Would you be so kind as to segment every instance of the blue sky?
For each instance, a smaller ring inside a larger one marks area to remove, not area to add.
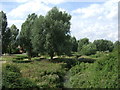
[[[105,2],[64,2],[66,3],[61,3],[56,5],[52,4],[48,4],[48,6],[52,7],[57,6],[59,8],[64,8],[64,9],[69,11],[74,10],[79,8],[86,7],[92,4],[101,4]],[[24,4],[25,3],[11,2],[0,2],[2,6],[2,10],[6,12],[8,12],[15,8],[16,8],[20,5]]]
[[[94,41],[96,39],[107,39],[113,41],[119,40],[118,39],[118,24],[117,26],[118,15],[117,10],[118,12],[117,2],[114,1],[116,0],[108,0],[106,1],[104,0],[101,2],[98,0],[98,2],[95,2],[95,0],[88,2],[88,0],[83,0],[87,2],[83,2],[82,0],[44,0],[5,0],[7,1],[1,0],[3,1],[0,1],[0,10],[3,10],[7,15],[8,24],[9,28],[12,24],[14,24],[20,29],[21,29],[21,25],[25,20],[27,18],[28,14],[35,13],[39,15],[41,14],[44,15],[53,7],[56,6],[62,11],[65,11],[72,15],[71,24],[71,35],[77,37],[75,38],[80,39],[86,37],[90,39],[90,41]]]

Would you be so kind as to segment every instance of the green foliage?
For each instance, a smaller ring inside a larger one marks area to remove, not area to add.
[[[8,49],[9,49],[9,53],[18,53],[19,49],[16,47],[18,46],[17,41],[17,37],[19,33],[19,29],[17,29],[17,27],[13,24],[10,28],[10,35],[11,33],[10,41]]]
[[[6,14],[2,11],[0,13],[0,21],[1,19],[0,24],[0,30],[2,33],[2,38],[1,36],[2,40],[2,50],[3,48],[2,53],[6,53],[7,52],[7,48],[9,43],[9,38],[10,38],[8,34],[10,33],[10,29],[8,28],[7,30],[7,18]],[[7,37],[7,35],[8,35],[8,36]]]
[[[46,60],[42,61],[36,61],[29,63],[21,63],[23,64],[19,63],[15,63],[16,65],[20,67],[22,75],[24,78],[28,78],[32,81],[36,83],[40,88],[49,88],[47,87],[56,88],[63,87],[62,83],[63,79],[63,77],[65,74],[66,70],[64,64],[65,63],[60,62],[62,63],[52,63],[49,61]]]
[[[0,21],[1,19],[0,25],[0,29],[2,33],[2,53],[10,53],[18,50],[15,50],[17,46],[14,44],[16,44],[15,41],[16,43],[16,38],[18,34],[19,31],[15,25],[12,25],[11,28],[7,27],[7,18],[6,14],[2,11],[0,13]]]
[[[106,55],[102,57],[94,63],[92,64],[84,63],[80,63],[80,64],[75,66],[71,68],[69,72],[69,76],[68,80],[65,84],[65,87],[78,88],[117,88],[118,86],[118,63],[117,65],[118,61],[117,52],[113,52],[108,55]]]
[[[77,52],[78,47],[78,43],[75,37],[71,37],[70,39],[72,46],[72,50],[73,52]]]
[[[114,44],[114,49],[112,50],[120,52],[120,41],[116,41]]]
[[[19,39],[21,43],[21,46],[26,49],[27,52],[29,57],[30,57],[34,54],[32,53],[38,54],[36,53],[41,53],[41,54],[45,52],[48,53],[52,59],[54,55],[66,54],[70,53],[71,48],[70,41],[70,21],[71,17],[68,13],[57,10],[59,9],[55,7],[53,7],[47,14],[45,17],[41,15],[38,18],[34,13],[28,16],[27,20],[22,24],[22,28]]]
[[[59,9],[55,7],[53,7],[47,14],[45,18],[46,30],[46,38],[45,47],[47,51],[47,52],[51,57],[52,58],[56,52],[57,56],[58,55],[65,53],[66,53],[70,52],[70,44],[69,46],[70,42],[69,43],[70,37],[69,32],[70,26],[70,21],[71,17],[68,13],[57,10]]]
[[[35,20],[34,25],[32,32],[31,41],[33,48],[34,52],[41,53],[45,52],[45,48],[44,50],[45,46],[44,48],[45,40],[45,33],[46,35],[45,28],[45,24],[44,20],[45,22],[44,16],[42,16],[40,15],[38,19],[38,16]]]
[[[84,45],[90,44],[89,43],[89,39],[88,38],[85,38],[78,40],[78,52],[80,53],[83,46]]]
[[[23,77],[18,79],[19,85],[18,89],[19,88],[25,88],[23,89],[28,88],[38,88],[38,85],[35,85],[37,84],[28,78],[25,78]]]
[[[98,59],[103,56],[107,54],[108,54],[108,53],[97,51],[96,54],[92,55],[90,55],[91,58],[95,58]]]
[[[34,25],[33,27],[34,23],[34,22],[37,16],[34,12],[33,14],[29,15],[28,16],[28,17],[24,23],[22,25],[20,34],[19,38],[20,42],[20,44],[25,50],[26,48],[27,55],[28,53],[28,57],[31,61],[31,57],[34,52],[33,51],[31,40],[31,36],[32,34],[31,33],[33,29]]]
[[[4,64],[2,70],[3,68],[3,73],[2,71],[3,77],[3,86],[4,90],[6,88],[28,88],[33,87],[31,88],[36,87],[38,86],[33,82],[30,80],[26,78],[23,78],[20,72],[20,70],[18,66],[14,64]]]
[[[83,45],[81,50],[81,54],[85,55],[89,55],[97,53],[96,52],[96,45],[95,45],[91,43],[90,44],[84,45]]]
[[[110,51],[110,53],[113,49],[113,42],[109,41],[110,40],[106,40],[100,39],[102,40],[95,40],[93,43],[96,45],[97,51]]]
[[[2,69],[3,73],[2,71],[3,75],[3,87],[14,88],[15,88],[16,84],[17,86],[17,81],[20,76],[21,76],[19,68],[14,65],[10,64],[5,65],[3,67],[3,71]]]

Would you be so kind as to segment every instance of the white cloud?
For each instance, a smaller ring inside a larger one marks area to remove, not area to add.
[[[102,4],[91,4],[90,6],[83,8],[79,8],[68,13],[70,13],[72,16],[71,24],[72,23],[71,27],[71,31],[72,35],[74,35],[78,39],[86,37],[90,38],[91,42],[92,41],[96,39],[102,39],[100,38],[108,39],[113,41],[117,40],[118,35],[117,18],[118,18],[117,15],[118,12],[117,7],[117,3],[115,2],[110,2],[114,0],[109,0]],[[56,5],[62,3],[69,2],[73,2],[73,0],[15,0],[15,2],[21,3],[23,3],[19,5],[19,6],[8,13],[7,14],[9,27],[10,26],[13,24],[15,24],[20,30],[21,26],[21,25],[27,17],[28,14],[34,13],[45,15],[47,11],[48,11],[52,8],[48,6],[48,4],[52,4]],[[64,11],[68,11],[63,8],[60,8],[60,10]],[[81,2],[81,0],[74,0],[74,2]],[[117,1],[119,0],[115,0]]]
[[[25,0],[19,1],[21,0],[15,0],[15,2],[26,2],[22,4],[21,4],[16,8],[12,10],[8,13],[7,14],[8,19],[9,17],[8,22],[9,22],[8,25],[9,26],[13,24],[17,24],[18,24],[19,21],[19,23],[18,28],[21,29],[21,27],[20,27],[23,22],[20,22],[26,19],[24,18],[27,18],[28,14],[35,13],[39,15],[44,15],[52,8],[47,5],[49,3],[56,4],[61,3],[65,0]],[[61,11],[66,11],[62,8],[60,8]],[[19,20],[16,19],[20,18],[19,19]],[[15,22],[17,21],[17,23]]]
[[[11,17],[14,16],[14,18],[18,18],[18,17],[22,19],[25,18],[26,15],[32,13],[45,14],[49,9],[50,11],[50,7],[47,6],[40,2],[35,0],[36,1],[31,1],[27,3],[21,5],[9,12],[11,13],[7,13],[9,14],[7,15]]]
[[[45,15],[47,11],[51,9],[51,8],[39,1],[35,0],[32,0],[28,2],[20,5],[19,6],[8,13],[7,16],[9,18],[8,21],[9,22],[8,25],[9,27],[11,24],[15,24],[18,25],[18,28],[21,29],[21,24],[24,22],[20,22],[26,19],[28,15],[28,14],[35,13],[39,15],[42,14],[40,15]]]
[[[112,2],[112,0],[108,0],[110,1],[107,1],[102,4],[92,4],[89,6],[85,8],[81,8],[74,10],[70,13],[72,13],[72,21],[71,19],[72,24],[71,29],[72,35],[76,36],[77,38],[78,39],[82,38],[87,37],[92,41],[96,39],[102,39],[100,38],[111,40],[113,41],[118,40],[118,21],[117,23],[118,17],[118,7],[117,2]]]
[[[25,21],[23,20],[14,20],[8,19],[9,28],[12,24],[15,24],[19,30],[21,28],[21,24]]]

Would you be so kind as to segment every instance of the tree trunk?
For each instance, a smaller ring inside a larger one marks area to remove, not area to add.
[[[54,52],[53,52],[51,53],[50,54],[51,60],[53,60]]]
[[[31,60],[31,52],[29,51],[27,52],[28,58],[28,60]]]
[[[53,56],[51,56],[51,60],[53,60]]]

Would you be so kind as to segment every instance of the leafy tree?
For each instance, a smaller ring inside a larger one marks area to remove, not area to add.
[[[114,48],[113,51],[117,51],[118,52],[118,56],[120,56],[119,53],[120,55],[120,41],[116,41],[114,44]]]
[[[45,45],[45,32],[46,34],[45,27],[45,21],[44,16],[42,16],[40,15],[38,19],[38,16],[35,20],[34,25],[32,32],[31,43],[32,41],[33,50],[38,53],[42,53],[45,52],[44,43]]]
[[[93,43],[96,45],[97,51],[112,51],[113,49],[113,42],[109,41],[110,40],[106,40],[100,39],[102,40],[95,40]]]
[[[17,27],[13,24],[10,28],[10,35],[11,33],[10,40],[9,49],[10,53],[15,53],[17,50],[17,37],[19,33],[19,29],[17,29]]]
[[[78,41],[78,52],[81,52],[81,50],[84,44],[85,45],[89,44],[89,39],[88,38],[84,38],[79,40]]]
[[[68,53],[70,50],[70,34],[69,36],[70,30],[69,31],[70,27],[70,21],[71,17],[68,13],[60,11],[55,7],[53,7],[47,14],[45,17],[46,34],[46,35],[45,50],[46,48],[47,52],[51,57],[51,59],[53,58],[54,54],[61,55],[59,54]]]
[[[33,27],[34,23],[34,22],[37,16],[34,12],[33,14],[29,15],[28,16],[28,17],[24,23],[23,23],[21,28],[20,37],[19,38],[21,39],[19,39],[21,43],[20,44],[25,50],[26,48],[27,55],[28,53],[28,58],[31,60],[33,50],[31,40],[31,34],[32,36],[31,31],[32,31],[34,26]]]
[[[86,45],[85,46],[84,44],[81,50],[81,53],[85,55],[89,55],[97,53],[96,52],[96,45],[95,45],[92,43]]]
[[[71,37],[72,50],[73,52],[77,52],[78,47],[78,43],[75,37]]]
[[[115,48],[118,49],[120,45],[120,41],[116,41],[114,44],[114,50]]]
[[[9,42],[9,37],[10,39],[9,33],[10,35],[10,30],[11,29],[7,28],[7,18],[6,14],[2,11],[0,13],[0,31],[2,34],[1,33],[2,37],[1,35],[2,41],[2,53],[7,53],[7,49]]]

